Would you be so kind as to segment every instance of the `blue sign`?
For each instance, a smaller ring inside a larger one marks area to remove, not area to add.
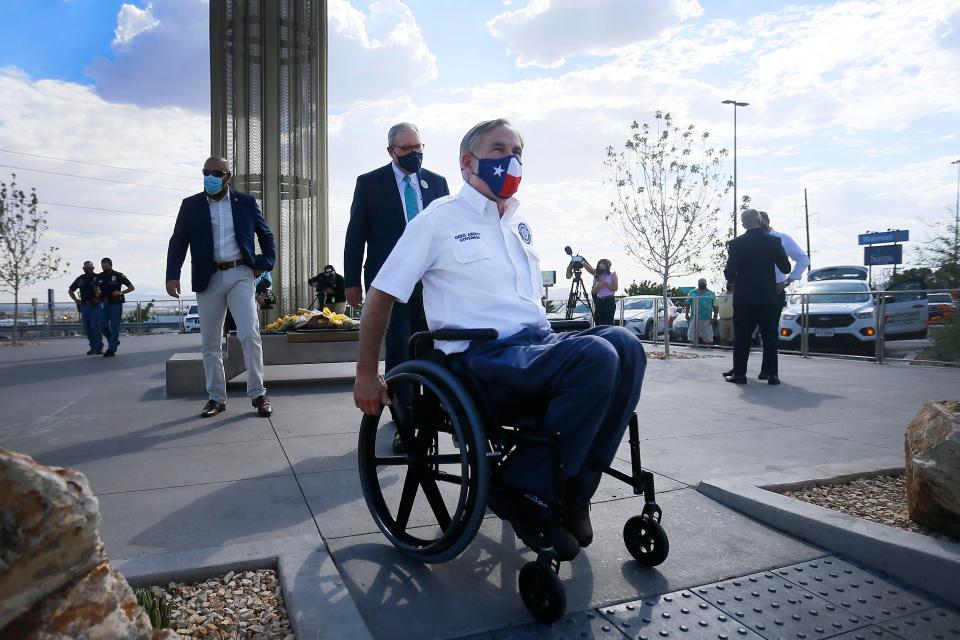
[[[909,241],[909,230],[893,230],[884,232],[874,232],[858,235],[859,245],[883,244]]]
[[[898,264],[902,264],[902,245],[883,245],[879,246],[872,246],[864,247],[864,264],[868,266]]]

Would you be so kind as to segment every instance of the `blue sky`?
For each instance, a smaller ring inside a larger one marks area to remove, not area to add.
[[[809,192],[814,266],[859,261],[856,235],[870,229],[909,228],[917,242],[929,236],[928,225],[947,216],[956,194],[956,169],[948,162],[960,156],[960,7],[950,0],[839,0],[832,2],[653,0],[493,0],[469,2],[426,0],[328,0],[330,63],[330,261],[339,265],[355,176],[387,163],[384,135],[391,123],[409,119],[420,124],[428,148],[425,166],[444,174],[457,189],[456,147],[463,132],[480,119],[505,115],[519,125],[527,140],[521,200],[540,241],[544,269],[563,269],[562,246],[574,241],[588,257],[608,256],[625,281],[653,277],[628,257],[615,224],[603,222],[612,194],[602,162],[605,147],[622,145],[631,120],[649,121],[656,109],[670,110],[678,121],[711,131],[714,144],[732,149],[732,113],[720,101],[729,97],[751,102],[738,116],[738,189],[773,216],[775,226],[802,237],[803,188]],[[110,254],[145,294],[161,292],[166,243],[180,199],[200,189],[197,168],[210,147],[206,0],[0,0],[0,165],[0,177],[17,168],[20,183],[36,187],[50,214],[50,239],[75,267],[89,255]],[[38,172],[66,173],[146,185],[141,187]],[[690,284],[695,274],[673,283]]]

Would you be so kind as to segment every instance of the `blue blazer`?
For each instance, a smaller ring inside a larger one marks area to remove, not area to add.
[[[782,273],[790,273],[792,268],[779,237],[771,235],[759,228],[747,230],[729,243],[727,264],[724,270],[724,275],[728,282],[734,282],[733,306],[774,306],[779,304],[779,296],[776,286],[776,277],[774,267],[779,268]]]
[[[188,247],[191,255],[192,290],[199,293],[205,290],[215,269],[214,260],[212,223],[206,194],[202,192],[183,199],[168,247],[166,280],[179,280]],[[243,262],[252,269],[263,271],[271,271],[275,261],[275,247],[273,235],[261,213],[254,196],[230,189],[229,194],[236,240],[241,252]],[[256,255],[254,236],[258,237],[262,255]]]
[[[368,288],[406,228],[406,216],[391,162],[385,166],[358,177],[350,213],[350,218],[346,233],[344,255],[344,287],[361,287],[361,264],[363,268],[364,289]],[[445,178],[422,168],[417,174],[424,208],[437,198],[450,194]],[[362,261],[366,245],[366,262]]]

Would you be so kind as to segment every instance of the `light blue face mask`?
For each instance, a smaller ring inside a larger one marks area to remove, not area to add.
[[[209,176],[204,176],[204,190],[210,195],[215,195],[223,189],[223,178],[211,175]]]

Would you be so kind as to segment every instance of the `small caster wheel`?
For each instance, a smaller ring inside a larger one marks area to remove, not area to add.
[[[521,569],[518,582],[521,597],[526,607],[533,617],[544,624],[550,624],[556,621],[565,613],[566,605],[565,590],[557,574],[549,567],[537,561],[531,561]]]
[[[625,523],[623,535],[626,548],[638,562],[647,566],[656,566],[660,564],[667,558],[669,551],[669,543],[667,535],[659,522],[648,515],[633,516]]]

